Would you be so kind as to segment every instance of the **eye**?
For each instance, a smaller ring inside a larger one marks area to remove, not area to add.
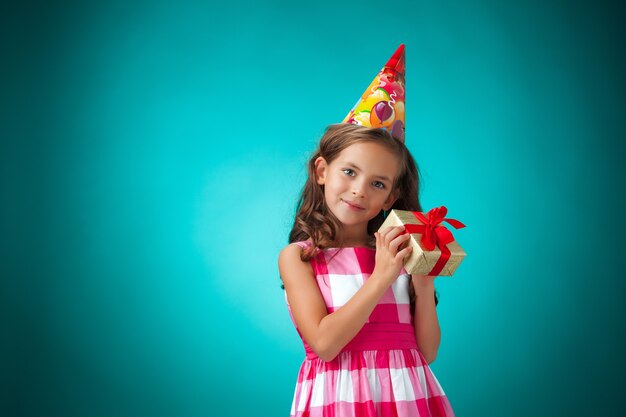
[[[385,184],[379,181],[374,181],[376,182],[373,182],[374,187],[381,189],[383,189],[385,188]]]
[[[345,174],[350,176],[354,176],[355,174],[353,170],[348,168],[344,168],[346,169],[342,169],[342,170]]]

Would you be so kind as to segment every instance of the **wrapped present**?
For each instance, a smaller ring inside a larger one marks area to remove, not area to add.
[[[426,213],[392,209],[379,229],[379,232],[389,227],[405,225],[405,233],[409,233],[411,237],[408,244],[413,247],[411,255],[405,261],[405,268],[408,273],[415,274],[437,276],[451,276],[467,254],[456,241],[449,229],[441,224],[445,221],[456,229],[463,228],[464,224],[454,219],[446,218],[447,208],[443,206],[433,209]]]

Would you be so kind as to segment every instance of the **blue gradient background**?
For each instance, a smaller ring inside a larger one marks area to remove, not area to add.
[[[423,173],[423,206],[444,205],[469,227],[456,234],[469,255],[454,277],[437,279],[442,338],[438,359],[431,365],[459,416],[621,415],[625,367],[624,191],[625,157],[624,6],[606,2],[421,2],[397,1],[391,9],[381,2],[212,2],[172,1],[28,3],[2,7],[1,144],[1,334],[2,416],[287,416],[303,349],[286,311],[277,271],[277,253],[286,243],[307,160],[325,126],[340,121],[399,43],[407,44],[407,142]]]

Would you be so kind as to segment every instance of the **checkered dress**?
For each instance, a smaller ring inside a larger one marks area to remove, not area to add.
[[[441,386],[418,349],[412,324],[409,297],[410,275],[403,269],[400,276],[382,297],[362,329],[344,348],[334,360],[326,362],[319,358],[303,339],[306,355],[299,372],[291,410],[291,417],[382,417],[455,416]],[[334,312],[348,301],[371,275],[375,264],[375,249],[361,247],[341,248],[331,248],[320,251],[311,260],[314,274],[329,313]],[[309,242],[297,242],[303,249]],[[294,320],[286,297],[290,318]]]

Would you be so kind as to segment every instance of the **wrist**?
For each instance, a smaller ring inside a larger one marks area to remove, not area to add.
[[[389,271],[384,268],[380,268],[376,265],[373,270],[371,276],[376,276],[378,280],[379,279],[386,282],[389,281],[393,282],[393,278],[389,272]]]
[[[371,275],[368,281],[371,280],[375,282],[377,286],[380,286],[386,289],[388,287],[393,283],[394,279],[390,277],[386,274],[381,273],[378,271],[374,270]]]
[[[435,276],[415,275],[412,274],[412,281],[413,285],[416,295],[431,295],[435,292],[434,281]]]

